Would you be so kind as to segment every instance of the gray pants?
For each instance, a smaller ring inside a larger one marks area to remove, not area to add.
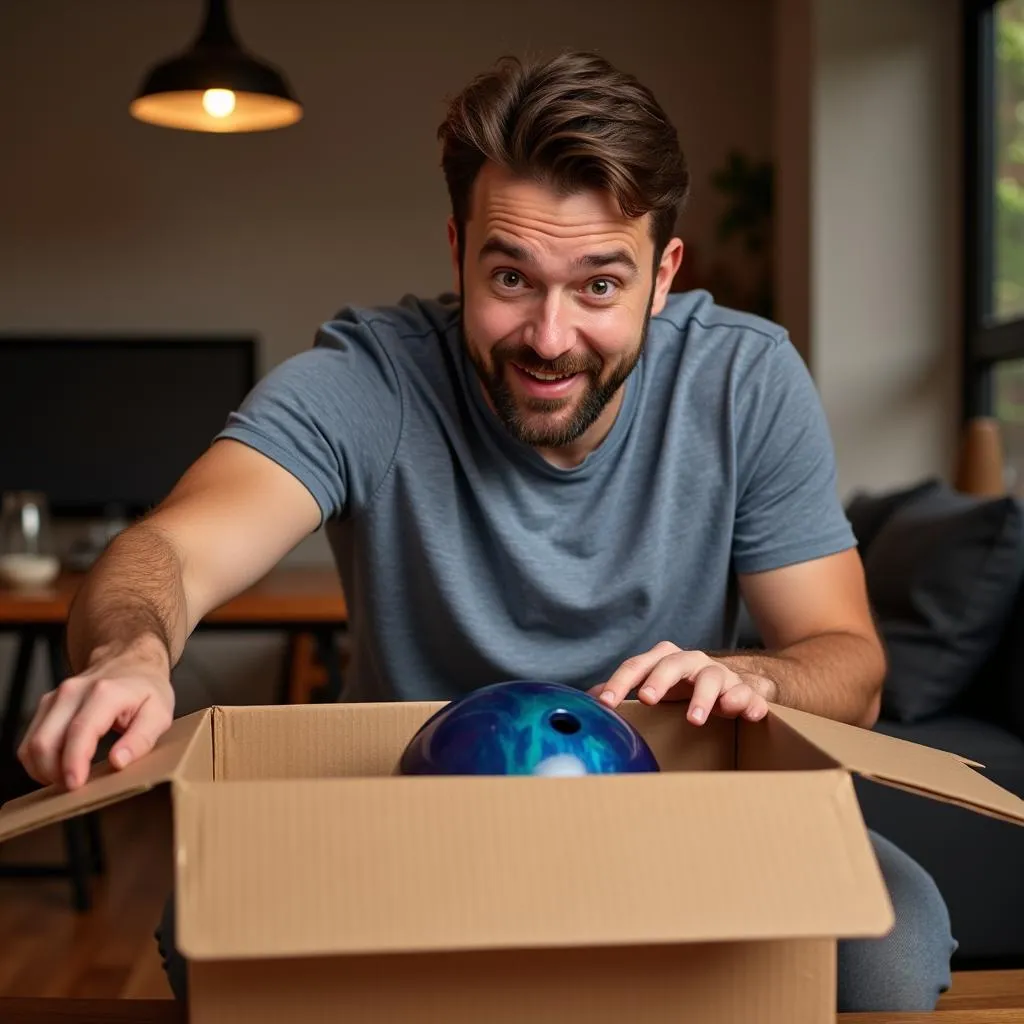
[[[894,906],[896,923],[888,935],[880,939],[841,940],[838,944],[837,1012],[925,1012],[933,1010],[940,995],[950,987],[950,960],[958,945],[953,938],[947,908],[931,876],[920,865],[887,840],[872,832],[870,836]],[[178,1000],[187,1000],[186,963],[175,948],[174,899],[168,900],[156,937],[172,991]]]

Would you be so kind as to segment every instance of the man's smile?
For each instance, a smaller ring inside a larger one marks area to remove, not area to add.
[[[584,375],[579,373],[563,374],[554,374],[541,371],[528,370],[515,363],[510,363],[518,389],[533,397],[546,398],[561,398],[571,393],[577,383]]]

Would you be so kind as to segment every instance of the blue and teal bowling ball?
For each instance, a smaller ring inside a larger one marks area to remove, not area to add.
[[[596,774],[659,771],[658,763],[642,735],[622,717],[587,693],[559,683],[525,680],[515,680],[484,686],[445,705],[431,716],[409,741],[400,758],[396,773],[403,775],[511,775],[572,776]]]

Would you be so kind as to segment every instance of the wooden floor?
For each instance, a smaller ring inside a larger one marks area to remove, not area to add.
[[[95,885],[95,906],[85,915],[72,911],[69,884],[63,880],[0,880],[0,997],[47,997],[89,999],[167,999],[171,997],[152,936],[171,885],[171,819],[168,792],[165,787],[102,811],[103,831],[108,871]],[[943,1024],[954,1024],[983,1019],[964,1015],[980,1007],[988,1008],[989,1021],[1024,1020],[1024,972],[973,972],[956,974],[952,990],[942,998]],[[60,829],[55,827],[0,845],[0,862],[58,860],[62,853]]]
[[[71,906],[69,882],[56,879],[0,879],[0,996],[35,996],[91,998],[170,998],[169,991],[152,936],[171,885],[171,817],[167,787],[103,810],[102,823],[107,870],[94,886],[95,907],[85,914],[75,913]],[[62,859],[62,835],[58,826],[12,840],[0,846],[0,862],[54,862]]]

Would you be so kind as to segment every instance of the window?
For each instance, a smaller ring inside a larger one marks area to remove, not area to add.
[[[1013,489],[1024,494],[1024,0],[965,0],[965,54],[966,252],[964,408],[966,416],[993,415],[1000,421]]]
[[[1017,494],[1024,494],[1024,358],[1000,361],[994,364],[992,387],[993,399],[991,412],[998,420],[1005,450],[1008,487]]]

